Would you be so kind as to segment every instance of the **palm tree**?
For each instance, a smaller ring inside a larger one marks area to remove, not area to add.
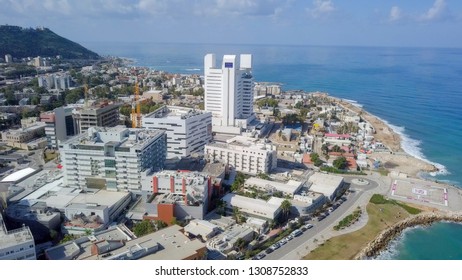
[[[290,201],[286,199],[281,203],[281,206],[280,206],[284,217],[286,220],[290,212],[290,210],[292,206]]]
[[[240,222],[240,212],[239,208],[235,207],[233,207],[233,216],[237,224],[238,223]]]

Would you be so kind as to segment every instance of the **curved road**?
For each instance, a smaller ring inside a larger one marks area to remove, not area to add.
[[[302,258],[324,241],[334,236],[357,230],[367,222],[367,217],[353,226],[341,232],[333,230],[333,227],[346,216],[352,213],[358,206],[364,209],[373,193],[386,193],[389,187],[389,183],[385,177],[371,175],[366,177],[369,182],[367,186],[361,186],[350,183],[355,178],[363,178],[365,177],[346,177],[344,181],[351,184],[349,189],[353,191],[347,196],[347,200],[323,220],[318,222],[316,218],[309,222],[315,226],[306,231],[301,235],[292,239],[278,249],[267,255],[262,259],[269,260],[277,260],[279,259],[294,260]]]

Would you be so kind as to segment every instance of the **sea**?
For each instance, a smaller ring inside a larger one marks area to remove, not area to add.
[[[135,66],[144,66],[173,73],[192,74],[203,74],[203,58],[206,53],[216,53],[219,65],[223,54],[252,54],[252,70],[255,81],[281,83],[284,90],[325,91],[332,96],[347,100],[380,118],[403,138],[402,147],[409,154],[435,165],[440,171],[430,174],[421,174],[425,178],[442,182],[462,188],[462,49],[450,48],[420,48],[329,46],[205,44],[110,42],[86,42],[84,46],[104,56],[115,56],[132,59]],[[457,224],[437,223],[430,227],[409,229],[393,243],[389,251],[378,258],[393,259],[462,259],[462,237],[462,226]],[[435,249],[443,250],[436,255]],[[415,240],[426,240],[420,243]]]

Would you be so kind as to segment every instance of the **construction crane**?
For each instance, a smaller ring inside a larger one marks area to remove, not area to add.
[[[132,128],[140,128],[141,126],[141,113],[139,95],[139,89],[138,82],[136,82],[135,85],[135,99],[133,104],[132,102],[132,110],[131,114]],[[136,110],[135,108],[136,106]]]
[[[85,104],[85,108],[88,108],[88,85],[86,84],[84,84],[84,92]]]

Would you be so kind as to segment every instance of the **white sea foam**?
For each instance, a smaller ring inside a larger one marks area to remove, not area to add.
[[[199,71],[202,69],[198,68],[188,68],[184,70],[188,71]]]
[[[448,175],[449,173],[444,165],[428,160],[423,153],[420,146],[422,142],[419,140],[413,139],[405,133],[405,128],[400,126],[396,126],[391,124],[385,120],[378,118],[382,121],[401,137],[401,146],[404,151],[408,154],[412,156],[430,164],[434,165],[438,170],[437,172],[432,172],[428,173],[432,176],[443,175]]]
[[[419,225],[414,227],[406,228],[397,236],[390,241],[385,249],[377,255],[374,259],[379,260],[391,260],[396,258],[396,257],[399,253],[399,245],[405,242],[406,234],[410,231],[417,228],[421,228],[423,227]]]
[[[361,108],[363,108],[363,105],[354,100],[346,99],[342,99],[348,102],[354,106]]]

